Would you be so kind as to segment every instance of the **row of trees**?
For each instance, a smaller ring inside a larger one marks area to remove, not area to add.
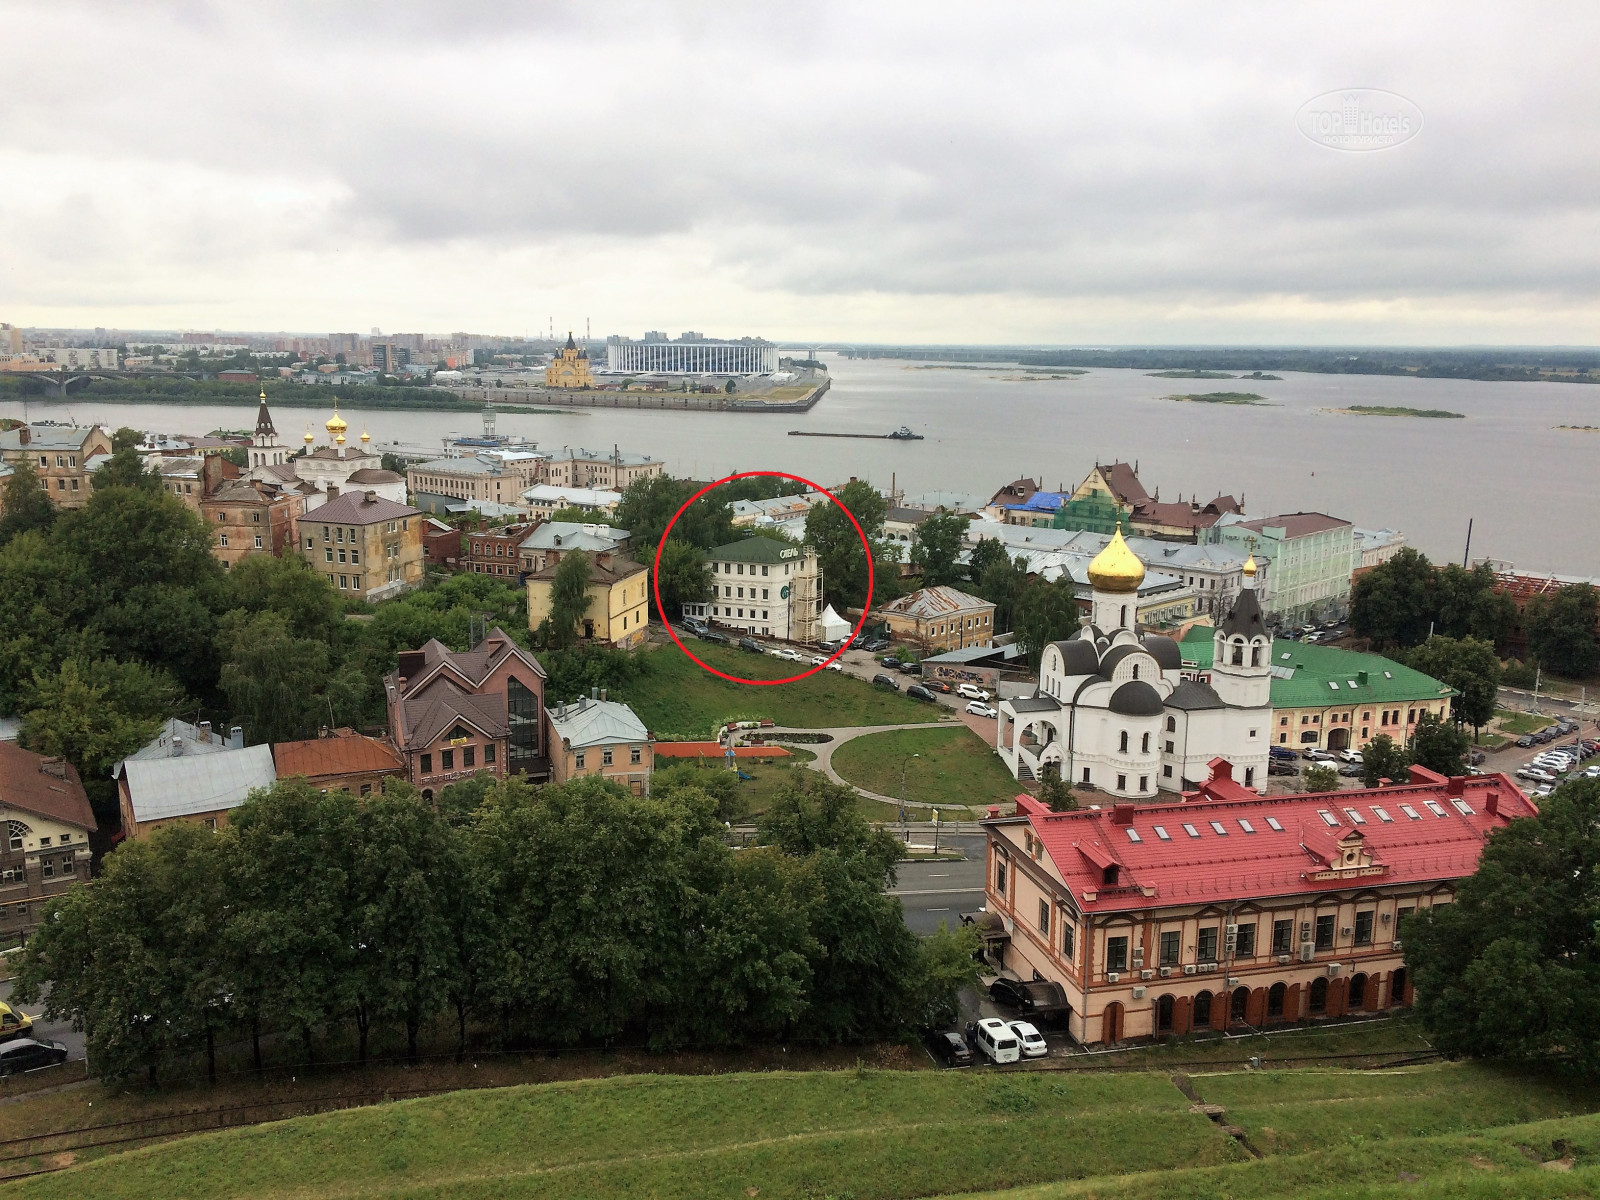
[[[790,1039],[836,1042],[884,1038],[954,1016],[956,991],[975,978],[974,939],[963,931],[922,941],[906,929],[897,900],[884,894],[899,854],[898,843],[857,816],[852,792],[805,772],[791,780],[761,823],[761,848],[734,853],[723,843],[714,800],[680,772],[640,798],[598,779],[542,788],[483,779],[446,790],[435,808],[402,783],[366,800],[286,781],[253,796],[220,832],[180,823],[109,855],[102,878],[54,900],[22,957],[14,996],[86,1031],[91,1061],[109,1078],[145,1071],[152,1079],[203,1053],[214,1075],[219,1046],[248,1043],[260,1068],[263,1038],[276,1033],[312,1056],[319,1040],[352,1034],[363,1062],[375,1026],[403,1033],[410,1058],[433,1028],[450,1029],[459,1055],[473,1036],[504,1045],[602,1044],[625,1038],[662,1047]]]

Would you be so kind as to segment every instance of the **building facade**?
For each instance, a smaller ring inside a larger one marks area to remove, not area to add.
[[[619,491],[541,484],[522,492],[521,505],[527,515],[534,520],[549,520],[555,512],[565,510],[576,510],[606,520],[613,515],[622,498]]]
[[[654,740],[640,720],[627,705],[608,700],[599,695],[546,709],[552,767],[551,782],[557,784],[588,776],[604,778],[629,789],[634,795],[648,795],[654,760]]]
[[[477,529],[464,532],[462,569],[469,573],[494,575],[514,579],[520,586],[523,572],[520,549],[522,542],[535,527],[532,523],[526,522],[492,527],[481,521]]]
[[[41,425],[22,425],[0,433],[0,459],[10,464],[30,463],[51,500],[60,508],[77,508],[87,504],[92,488],[90,460],[111,454],[111,438],[100,426],[80,427]]]
[[[301,552],[307,563],[342,593],[356,595],[376,603],[418,586],[423,580],[422,514],[416,509],[384,499],[372,492],[343,494],[322,505],[299,525]]]
[[[43,756],[21,748],[15,741],[0,740],[0,818],[6,825],[7,837],[0,849],[0,937],[30,933],[41,922],[43,902],[90,877],[91,856],[88,837],[98,826],[76,769],[63,758]]]
[[[629,531],[597,523],[541,521],[535,525],[518,546],[522,572],[529,573],[540,571],[559,562],[564,555],[575,550],[581,550],[592,555],[625,556],[630,549],[631,537]]]
[[[382,794],[387,780],[407,778],[404,759],[388,740],[364,736],[349,728],[339,728],[314,739],[276,744],[272,749],[277,778],[281,780],[299,777],[323,791],[341,790],[359,796]]]
[[[530,483],[543,482],[557,487],[623,491],[637,479],[654,477],[665,473],[664,461],[641,455],[625,453],[615,446],[610,453],[580,448],[563,448],[560,452],[552,452],[543,465],[543,477]]]
[[[298,489],[256,480],[233,480],[223,485],[199,503],[199,512],[214,534],[213,553],[227,569],[252,553],[282,556],[286,549],[293,552],[298,543],[298,523],[304,512],[304,495]]]
[[[1258,548],[1272,561],[1274,585],[1265,610],[1270,617],[1283,622],[1319,621],[1343,617],[1348,611],[1355,544],[1352,523],[1320,513],[1292,513],[1249,521],[1234,517],[1225,518],[1207,531],[1207,540],[1250,554]]]
[[[715,592],[709,604],[685,606],[686,615],[702,617],[714,624],[740,632],[808,644],[821,641],[821,618],[824,607],[822,567],[814,550],[758,535],[710,550],[708,555]]]
[[[590,561],[588,590],[589,607],[581,619],[579,633],[584,641],[609,645],[618,649],[630,649],[645,641],[648,630],[649,568],[621,554],[593,554]],[[536,630],[551,614],[553,582],[560,565],[553,560],[544,568],[526,576],[529,628]]]
[[[166,754],[147,757],[143,752],[120,762],[116,772],[123,836],[134,840],[163,825],[179,822],[198,824],[214,829],[227,825],[230,812],[244,803],[253,790],[271,787],[277,778],[270,746],[236,747],[228,743],[204,748],[214,752],[198,753],[194,742],[175,739],[169,741]]]
[[[482,454],[459,457],[444,457],[407,468],[406,480],[411,494],[418,507],[430,512],[443,513],[462,501],[482,501],[511,505],[518,504],[520,495],[528,486],[527,471],[493,456]]]
[[[993,644],[995,604],[984,599],[947,586],[920,589],[895,601],[881,610],[879,615],[895,639],[911,643],[928,655],[972,647],[989,647]]]
[[[1413,993],[1404,960],[1404,926],[1412,913],[1453,900],[1458,881],[1474,871],[1487,836],[1536,810],[1505,775],[1450,779],[1414,767],[1410,785],[1324,794],[1261,797],[1233,781],[1231,764],[1218,760],[1211,778],[1176,804],[1131,804],[1054,814],[1026,795],[1017,797],[1017,816],[989,818],[985,934],[992,962],[1016,976],[1060,983],[1070,1006],[1068,1031],[1078,1042],[1114,1044],[1136,1038],[1186,1034],[1198,1029],[1245,1030],[1410,1004]]]
[[[686,334],[676,341],[609,338],[607,345],[607,372],[612,373],[635,374],[743,375],[772,374],[777,368],[777,350],[774,344],[760,339],[746,338],[730,341],[707,339],[697,334]]]

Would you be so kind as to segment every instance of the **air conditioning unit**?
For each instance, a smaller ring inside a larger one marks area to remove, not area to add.
[[[1312,943],[1302,943],[1299,955],[1301,962],[1311,962],[1314,958],[1314,947]]]
[[[1347,937],[1353,935],[1353,929],[1350,927],[1341,927],[1341,935]]]
[[[1184,974],[1191,976],[1196,973],[1196,966],[1193,964],[1184,965]]]
[[[1140,972],[1140,978],[1147,981],[1155,977],[1155,971],[1148,969],[1142,969]]]
[[[1201,969],[1207,972],[1215,972],[1218,968],[1218,964],[1214,962],[1209,962],[1211,963],[1202,964]]]
[[[1395,939],[1392,943],[1392,949],[1395,951],[1401,951],[1403,948],[1403,942],[1399,939]]]
[[[1312,926],[1310,921],[1303,921],[1301,924],[1301,941],[1306,942],[1311,940],[1311,932]]]
[[[1236,936],[1231,933],[1225,936],[1223,943],[1223,949],[1225,954],[1232,954],[1236,951],[1237,945]]]
[[[1120,973],[1116,972],[1108,972],[1106,976],[1107,981],[1112,984],[1118,983],[1120,979]]]
[[[1170,967],[1161,967],[1159,970],[1159,976],[1162,978],[1170,978],[1174,970]]]
[[[1132,990],[1132,998],[1136,1000],[1145,998],[1148,989],[1141,986],[1135,986]]]
[[[1226,986],[1230,988],[1239,986],[1241,982],[1240,978],[1231,976],[1226,978]]]
[[[1277,963],[1280,965],[1286,965],[1290,963],[1292,956],[1286,953],[1277,955]]]
[[[1132,953],[1133,960],[1135,965],[1142,964],[1144,957],[1144,952],[1142,948],[1135,948]]]
[[[1327,975],[1331,977],[1336,976],[1341,972],[1342,965],[1336,962],[1327,964]]]
[[[1233,923],[1229,923],[1224,926],[1225,935],[1231,937],[1236,935],[1238,930],[1238,925]]]

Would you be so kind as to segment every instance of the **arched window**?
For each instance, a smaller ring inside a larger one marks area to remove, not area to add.
[[[1129,735],[1127,731],[1122,731],[1120,735],[1120,743],[1119,747],[1120,751],[1124,753],[1128,752],[1129,746]]]
[[[1249,995],[1249,989],[1242,986],[1233,991],[1231,999],[1230,1012],[1230,1019],[1234,1021],[1244,1021],[1246,1017]]]
[[[1176,722],[1175,717],[1168,715],[1166,723],[1166,728],[1167,732],[1175,732],[1176,728]]]
[[[1396,970],[1391,977],[1390,1000],[1390,1006],[1397,1006],[1406,1004],[1405,994],[1407,985],[1406,969],[1402,967]]]
[[[1366,974],[1356,974],[1350,981],[1347,1007],[1351,1010],[1357,1010],[1364,1006],[1367,978]]]
[[[1258,645],[1253,645],[1251,651],[1251,667],[1260,667],[1261,647]]]
[[[23,849],[24,839],[31,831],[30,827],[23,822],[16,820],[9,820],[8,827],[9,850],[18,851]]]
[[[1267,997],[1267,1017],[1272,1018],[1283,1018],[1287,986],[1281,981],[1276,983],[1269,989]]]
[[[1231,665],[1238,666],[1243,665],[1243,642],[1237,640],[1232,644],[1231,659]]]
[[[1140,678],[1140,666],[1136,662],[1132,667],[1132,679],[1137,680]]]
[[[1328,985],[1326,977],[1318,977],[1311,984],[1309,995],[1309,1011],[1314,1014],[1319,1014],[1325,1012],[1326,1006]]]
[[[1157,1023],[1157,1032],[1172,1032],[1174,1020],[1175,998],[1170,993],[1160,997],[1156,1005]]]
[[[1193,1007],[1193,1024],[1197,1029],[1211,1025],[1212,992],[1203,991],[1195,997]]]
[[[1128,610],[1126,605],[1123,605],[1120,610],[1119,627],[1124,628],[1128,627]]]
[[[1147,732],[1142,735],[1142,753],[1148,754],[1150,750],[1150,734]]]

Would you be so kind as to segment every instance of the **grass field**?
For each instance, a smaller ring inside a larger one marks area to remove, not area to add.
[[[831,763],[840,776],[859,787],[887,796],[900,795],[901,769],[905,766],[905,796],[908,803],[978,806],[1012,802],[1020,789],[991,747],[965,726],[892,731],[856,738],[840,746]]]
[[[1498,721],[1500,732],[1513,737],[1517,737],[1538,731],[1554,724],[1554,719],[1544,716],[1504,709],[1498,709],[1495,714]]]
[[[835,671],[823,671],[798,682],[772,686],[755,686],[723,680],[701,669],[675,646],[669,645],[649,651],[649,670],[642,678],[616,689],[617,697],[627,701],[650,730],[670,738],[705,738],[728,719],[772,719],[779,725],[802,728],[860,725],[879,725],[938,721],[941,710],[891,692],[876,690],[868,683]],[[796,674],[801,665],[696,640],[690,644],[698,656],[719,669],[749,679],[777,679]]]

